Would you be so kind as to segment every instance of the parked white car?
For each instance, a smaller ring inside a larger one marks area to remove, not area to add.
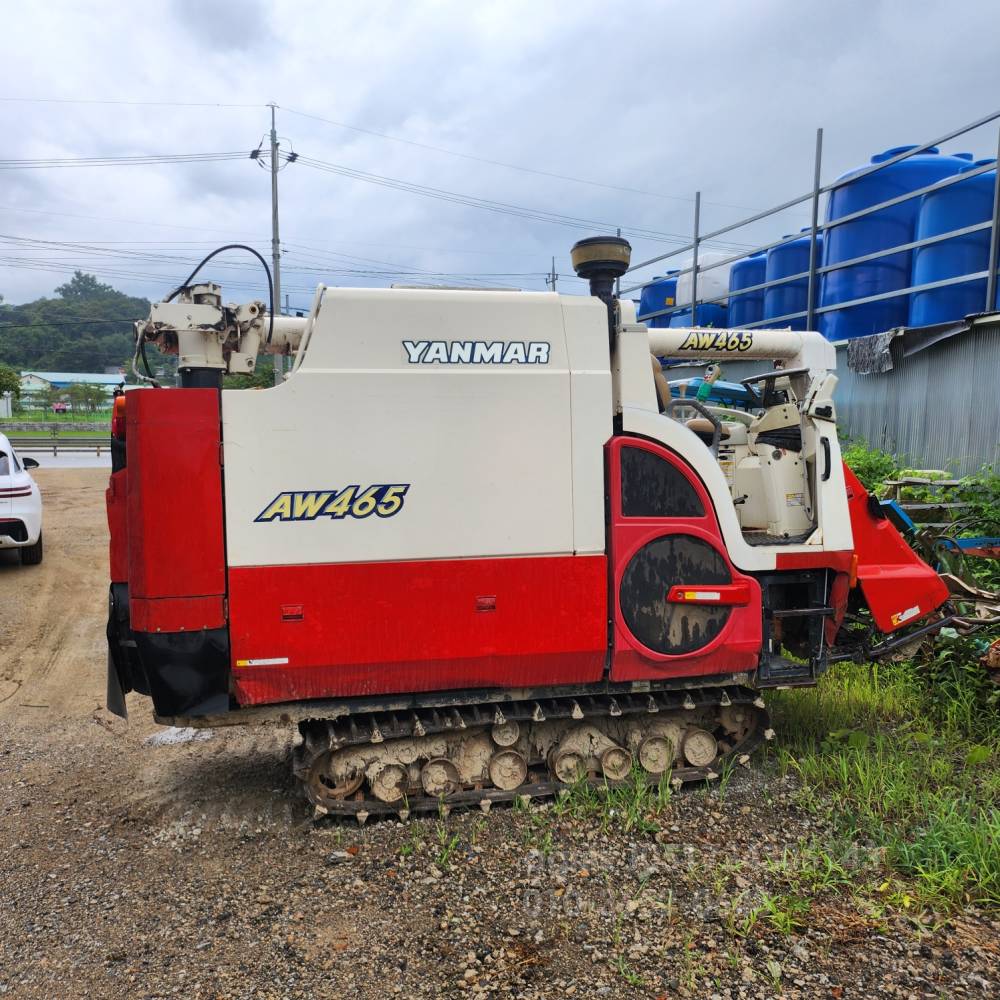
[[[40,490],[28,470],[37,467],[39,463],[30,457],[21,458],[16,454],[7,437],[0,432],[0,549],[19,548],[21,565],[35,565],[41,562],[43,557],[42,524],[42,502]]]

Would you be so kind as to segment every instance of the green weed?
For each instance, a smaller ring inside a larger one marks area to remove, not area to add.
[[[813,690],[777,692],[772,701],[776,723],[786,748],[778,757],[780,768],[796,772],[803,782],[803,802],[817,808],[821,802],[831,803],[834,820],[843,838],[871,841],[891,876],[902,883],[887,900],[895,905],[946,908],[970,899],[1000,909],[1000,812],[995,795],[1000,787],[1000,718],[991,704],[993,692],[978,663],[977,648],[966,640],[941,640],[924,662],[915,661],[879,666],[839,665]],[[844,860],[812,848],[812,857],[789,875],[790,884],[811,892],[846,886],[854,874]]]
[[[451,834],[446,825],[443,821],[438,821],[436,831],[439,849],[435,859],[438,866],[443,869],[450,867],[450,860],[460,841],[459,833]]]

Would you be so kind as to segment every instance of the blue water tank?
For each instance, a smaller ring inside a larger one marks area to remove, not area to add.
[[[811,235],[805,235],[767,251],[766,280],[771,281],[803,273],[809,270]],[[763,319],[768,320],[807,310],[808,302],[808,278],[802,278],[766,289],[764,296]],[[795,319],[778,321],[781,327],[789,327],[794,330],[804,330],[806,326],[806,316]],[[818,267],[822,259],[823,233],[816,233],[816,263]],[[806,227],[801,232],[811,234],[811,228]]]
[[[673,308],[676,304],[677,277],[679,268],[668,272],[665,276],[656,276],[651,284],[644,287],[641,292],[638,320],[645,322],[652,328],[665,328],[669,326],[670,315],[655,317],[648,321],[644,320],[645,315],[660,311],[666,308]]]
[[[830,222],[890,199],[926,186],[956,173],[971,161],[971,154],[943,155],[933,148],[845,184],[830,192],[825,219]],[[877,212],[827,230],[824,241],[823,265],[833,264],[913,241],[920,199],[913,198]],[[828,272],[822,276],[820,286],[820,307],[907,287],[911,276],[911,252],[903,252]],[[820,331],[830,340],[843,340],[906,325],[909,319],[908,297],[904,295],[819,314]],[[915,146],[895,147],[872,157],[872,164],[882,163]],[[866,167],[844,174],[840,180],[848,180]]]
[[[697,321],[694,325],[702,327],[727,328],[727,308],[715,303],[702,303],[697,306]],[[687,307],[673,314],[670,318],[669,326],[673,328],[692,326],[691,317],[691,308]]]
[[[995,168],[921,197],[915,235],[915,239],[922,239],[991,220],[997,174]],[[913,251],[912,285],[916,285],[989,270],[990,229],[985,229],[918,248]],[[985,311],[987,280],[983,279],[912,293],[909,322],[912,327],[958,320],[968,315]],[[989,164],[995,164],[995,160],[982,160],[964,167],[965,171]]]
[[[734,294],[741,289],[761,284],[765,281],[766,263],[766,254],[761,251],[731,265],[729,279],[729,292],[728,321],[734,329],[763,319],[764,297],[764,289],[740,295]]]

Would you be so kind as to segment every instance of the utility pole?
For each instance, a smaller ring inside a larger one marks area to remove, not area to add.
[[[554,293],[556,290],[556,285],[558,277],[555,270],[555,259],[553,255],[550,274],[546,277],[545,281],[546,285],[550,287]]]
[[[621,281],[620,276],[615,279],[615,296],[616,298],[620,297],[620,285]],[[621,228],[617,226],[616,235],[620,238],[621,236]]]
[[[276,125],[276,105],[271,103],[270,155],[272,208],[272,265],[273,293],[276,312],[280,311],[281,292],[280,275],[280,248],[278,202],[278,174],[279,164]],[[274,355],[274,384],[278,385],[282,382],[284,371],[284,363],[282,355]]]

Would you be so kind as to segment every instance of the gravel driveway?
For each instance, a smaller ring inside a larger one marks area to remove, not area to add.
[[[145,700],[131,700],[128,726],[103,713],[107,534],[102,505],[105,471],[43,468],[38,475],[46,503],[46,556],[40,568],[0,561],[0,995],[8,997],[361,998],[456,996],[531,997],[993,997],[1000,991],[1000,927],[973,909],[942,921],[920,920],[853,898],[849,886],[822,887],[796,903],[787,896],[787,870],[833,837],[821,818],[800,809],[793,780],[773,775],[761,760],[735,774],[725,789],[690,789],[675,796],[653,829],[624,831],[621,816],[580,816],[549,806],[454,814],[447,818],[357,825],[314,824],[289,777],[287,757],[295,733],[281,728],[218,732],[203,740],[180,731],[157,741]],[[764,899],[783,899],[792,924],[767,909]],[[859,864],[877,863],[858,845]]]

